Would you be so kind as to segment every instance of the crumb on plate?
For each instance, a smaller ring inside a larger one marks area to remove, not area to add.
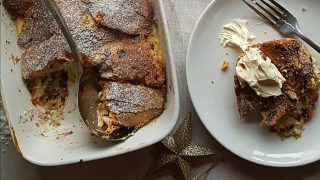
[[[225,71],[228,69],[229,65],[229,64],[228,60],[224,60],[221,67],[222,70]]]

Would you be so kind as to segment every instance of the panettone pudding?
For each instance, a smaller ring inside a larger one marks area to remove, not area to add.
[[[97,70],[100,76],[98,85],[99,97],[92,97],[98,100],[97,113],[100,126],[104,128],[106,133],[110,133],[122,127],[133,128],[137,129],[161,114],[164,109],[166,88],[165,64],[161,53],[157,29],[157,23],[154,17],[152,0],[112,0],[108,1],[86,0],[54,0],[61,12],[79,48],[84,68],[90,67]],[[18,32],[18,44],[24,50],[20,59],[22,67],[22,76],[30,92],[33,104],[48,110],[50,115],[54,111],[62,112],[66,100],[68,96],[68,81],[72,73],[70,67],[76,63],[70,49],[57,24],[47,8],[40,0],[4,0],[3,4],[14,19],[19,19]],[[48,121],[53,117],[47,117]]]
[[[257,113],[261,115],[261,124],[269,128],[283,137],[290,137],[288,136],[300,137],[304,127],[304,122],[308,121],[313,115],[318,98],[319,82],[319,71],[312,57],[306,48],[301,43],[294,39],[282,39],[280,40],[275,40],[251,46],[240,55],[239,61],[241,61],[248,51],[253,48],[258,48],[261,52],[264,59],[270,59],[272,64],[276,67],[281,74],[282,86],[277,91],[271,91],[278,93],[272,95],[266,96],[266,94],[259,94],[257,89],[241,79],[237,70],[234,80],[238,107],[241,120],[251,113]],[[274,86],[274,82],[261,80],[260,83],[261,87],[265,88]],[[240,63],[240,65],[243,70],[249,67]],[[264,68],[267,66],[261,66],[257,68]]]

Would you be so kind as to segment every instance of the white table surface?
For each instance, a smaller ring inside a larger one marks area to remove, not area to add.
[[[185,58],[189,37],[195,22],[210,0],[163,0],[166,10],[172,42],[175,62],[177,69],[181,107],[179,120],[182,120],[190,110],[193,114],[192,120],[193,126],[193,141],[197,143],[214,149],[221,160],[220,164],[214,169],[209,172],[208,179],[320,179],[320,162],[315,163],[300,167],[292,168],[274,168],[257,165],[246,161],[233,154],[220,145],[208,132],[202,124],[194,111],[186,86],[185,71]],[[135,179],[180,179],[180,176],[174,176],[176,168],[165,168],[152,175],[146,176],[147,171],[161,147],[159,144],[137,151],[114,157],[95,161],[55,167],[42,167],[31,164],[22,158],[16,151],[13,144],[0,144],[1,151],[0,156],[1,163],[0,180],[47,180],[74,179],[78,180],[87,179],[122,179],[126,180]],[[204,159],[193,164],[192,176],[194,176],[207,168],[210,164],[210,159]],[[3,109],[0,109],[0,118],[3,113]]]

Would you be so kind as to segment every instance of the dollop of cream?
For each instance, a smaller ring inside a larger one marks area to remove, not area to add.
[[[240,58],[237,64],[236,69],[236,74],[240,81],[241,86],[243,87],[247,84],[255,91],[258,96],[265,97],[278,96],[282,94],[281,87],[282,89],[282,84],[286,81],[275,65],[271,61],[271,59],[263,55],[262,51],[258,48],[249,47]]]
[[[230,23],[223,26],[223,29],[219,36],[220,42],[221,40],[221,45],[225,47],[228,46],[232,47],[237,46],[238,46],[243,50],[247,49],[251,44],[251,41],[256,38],[255,37],[254,35],[250,33],[247,27],[247,20],[239,19],[235,19]]]
[[[241,85],[243,88],[247,84],[255,91],[258,96],[265,97],[278,96],[282,94],[281,88],[283,84],[286,80],[285,79],[274,64],[272,63],[270,58],[266,57],[260,49],[251,47],[252,40],[256,37],[250,33],[247,27],[247,20],[241,19],[235,19],[230,23],[223,26],[223,29],[219,36],[220,42],[221,40],[221,45],[225,47],[228,46],[232,47],[237,46],[241,48],[244,52],[243,56],[239,60],[236,67],[236,74],[239,79]]]

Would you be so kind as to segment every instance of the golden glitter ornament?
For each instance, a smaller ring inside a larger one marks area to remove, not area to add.
[[[163,152],[157,157],[149,171],[148,174],[150,174],[159,169],[169,164],[174,164],[178,165],[183,175],[186,180],[191,180],[191,166],[189,161],[188,163],[188,158],[193,157],[198,157],[214,155],[215,153],[211,149],[195,144],[191,142],[192,135],[191,122],[191,112],[187,117],[182,123],[174,135],[169,135],[160,142],[169,150],[167,152]]]

